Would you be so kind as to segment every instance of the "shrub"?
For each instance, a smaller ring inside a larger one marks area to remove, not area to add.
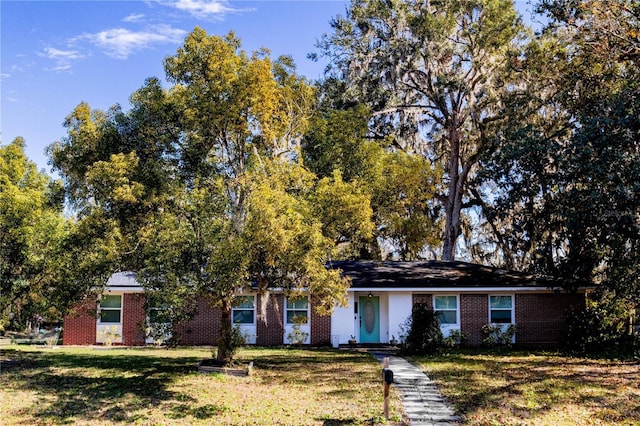
[[[452,348],[453,347],[464,345],[467,339],[467,335],[460,330],[451,330],[448,336],[444,338],[442,343],[444,347]]]
[[[290,343],[295,346],[300,346],[306,342],[310,334],[301,330],[301,325],[306,323],[307,319],[306,317],[293,317],[294,324],[292,327],[292,331],[286,335]]]
[[[510,347],[513,342],[513,338],[516,332],[516,324],[510,324],[506,327],[501,324],[486,324],[482,327],[483,339],[483,344],[489,347],[494,347],[503,346]]]
[[[401,327],[401,337],[404,340],[406,351],[413,354],[428,354],[433,353],[443,344],[443,336],[440,327],[437,314],[423,303],[416,303],[412,310],[412,314]]]
[[[238,350],[242,347],[246,345],[247,338],[242,332],[239,324],[235,324],[232,328],[230,338],[226,343],[224,338],[219,338],[218,344],[219,348],[223,345],[228,358],[228,363],[231,363]],[[216,354],[214,352],[213,357],[216,358]]]
[[[566,324],[563,350],[570,355],[583,355],[601,356],[609,358],[640,358],[640,336],[627,334],[628,313],[616,306],[611,306],[604,303],[591,303],[583,308],[573,308],[566,310]]]

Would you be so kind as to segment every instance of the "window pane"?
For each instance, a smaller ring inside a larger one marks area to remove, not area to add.
[[[454,310],[448,310],[446,311],[438,311],[437,313],[440,324],[456,324],[457,322],[457,318],[456,311]]]
[[[510,296],[490,296],[490,308],[500,308],[511,309],[512,307],[512,297]]]
[[[291,309],[306,310],[308,309],[308,298],[306,297],[301,297],[303,298],[295,299],[296,300],[291,299],[287,299],[287,309]]]
[[[491,310],[490,317],[491,315],[490,322],[493,323],[511,323],[511,310]]]
[[[237,296],[235,299],[235,308],[246,308],[253,309],[255,305],[254,304],[254,297],[252,296]]]
[[[120,310],[101,310],[100,315],[100,321],[103,323],[120,323]]]
[[[252,310],[234,310],[233,313],[233,323],[248,324],[253,324],[254,322],[254,311]]]
[[[435,296],[435,310],[453,309],[453,310],[457,309],[457,300],[456,296]]]
[[[121,306],[121,296],[119,295],[106,295],[101,298],[100,302],[100,306],[103,308],[120,308]]]
[[[288,310],[287,313],[287,324],[306,324],[308,321],[307,315],[307,311],[306,310],[302,311],[298,311]]]

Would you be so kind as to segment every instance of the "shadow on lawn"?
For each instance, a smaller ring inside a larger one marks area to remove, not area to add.
[[[36,391],[42,399],[29,410],[32,417],[45,421],[67,421],[72,417],[79,421],[97,418],[114,421],[133,421],[145,417],[141,413],[146,409],[164,405],[175,419],[189,415],[201,418],[213,417],[218,412],[216,407],[192,407],[188,405],[194,398],[168,390],[168,386],[179,376],[195,371],[196,357],[163,357],[136,355],[129,355],[122,351],[97,354],[71,354],[52,351],[27,352],[19,351],[5,351],[4,356],[13,360],[10,367],[2,370],[0,382],[5,390],[14,389]]]
[[[503,354],[470,356],[463,353],[431,358],[430,362],[442,362],[446,367],[429,370],[443,388],[455,391],[454,403],[458,412],[464,416],[473,416],[489,407],[500,407],[501,414],[512,420],[519,419],[530,423],[539,416],[577,402],[582,406],[589,406],[594,408],[594,418],[614,422],[639,421],[640,417],[634,410],[640,399],[630,408],[626,403],[630,395],[621,394],[619,389],[633,387],[640,377],[637,363],[617,363],[623,370],[628,366],[632,371],[622,371],[600,361],[541,355]],[[607,412],[604,407],[617,407],[611,412]]]
[[[372,356],[366,353],[359,353],[336,350],[309,350],[283,349],[281,353],[251,354],[254,365],[260,373],[263,380],[268,383],[289,383],[305,385],[309,383],[309,374],[304,374],[305,371],[313,373],[313,382],[319,385],[326,383],[335,383],[336,377],[343,378],[346,382],[368,380],[371,374]],[[353,391],[343,389],[331,392],[346,396]],[[291,375],[290,371],[297,371],[301,374]]]

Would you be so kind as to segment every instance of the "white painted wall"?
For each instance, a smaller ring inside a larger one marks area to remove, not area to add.
[[[247,344],[256,344],[257,330],[257,326],[254,324],[239,324],[240,330],[243,336],[245,336],[245,340]]]
[[[393,337],[400,341],[400,327],[411,314],[412,308],[412,294],[409,292],[390,292],[388,295],[388,304],[389,308],[388,325],[389,341]]]
[[[96,325],[96,343],[104,343],[108,340],[112,343],[122,343],[123,339],[123,332],[122,323],[100,323],[99,318]]]
[[[355,323],[353,310],[354,302],[354,297],[353,293],[348,293],[348,307],[335,307],[331,319],[331,327],[332,343],[334,343],[334,337],[337,336],[338,342],[340,344],[347,344],[351,335],[356,335],[354,328]]]
[[[389,328],[389,300],[386,294],[376,294],[379,296],[380,304],[380,343],[388,343],[390,339]]]

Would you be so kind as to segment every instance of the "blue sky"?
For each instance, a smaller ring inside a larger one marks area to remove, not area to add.
[[[310,61],[305,56],[315,50],[315,41],[330,30],[329,22],[332,17],[343,13],[348,2],[335,0],[309,1],[248,1],[232,2],[208,0],[68,1],[0,0],[0,122],[0,145],[6,145],[19,136],[25,137],[28,157],[41,169],[50,170],[44,151],[46,146],[66,135],[61,122],[83,100],[94,109],[106,109],[117,102],[127,109],[129,95],[144,84],[145,79],[152,76],[164,78],[162,62],[165,57],[174,54],[188,33],[198,24],[210,34],[223,35],[233,30],[243,43],[243,49],[253,51],[263,47],[270,48],[273,57],[285,54],[293,56],[300,74],[315,80],[322,75],[323,64]]]
[[[65,136],[62,120],[81,102],[86,102],[94,109],[104,110],[117,103],[127,110],[129,95],[142,86],[147,77],[164,78],[163,58],[174,54],[188,33],[198,24],[210,34],[223,35],[233,30],[243,43],[243,49],[253,51],[263,47],[271,49],[273,58],[283,54],[293,56],[300,74],[314,80],[321,76],[324,64],[311,62],[305,55],[316,50],[315,43],[325,33],[330,31],[329,19],[343,13],[349,1],[338,0],[244,1],[231,2],[220,0],[86,0],[70,1],[48,0],[0,0],[0,145],[7,145],[18,136],[25,137],[28,157],[42,169],[50,171],[44,151],[46,146]],[[515,3],[522,10],[527,8],[528,1],[520,0]]]

